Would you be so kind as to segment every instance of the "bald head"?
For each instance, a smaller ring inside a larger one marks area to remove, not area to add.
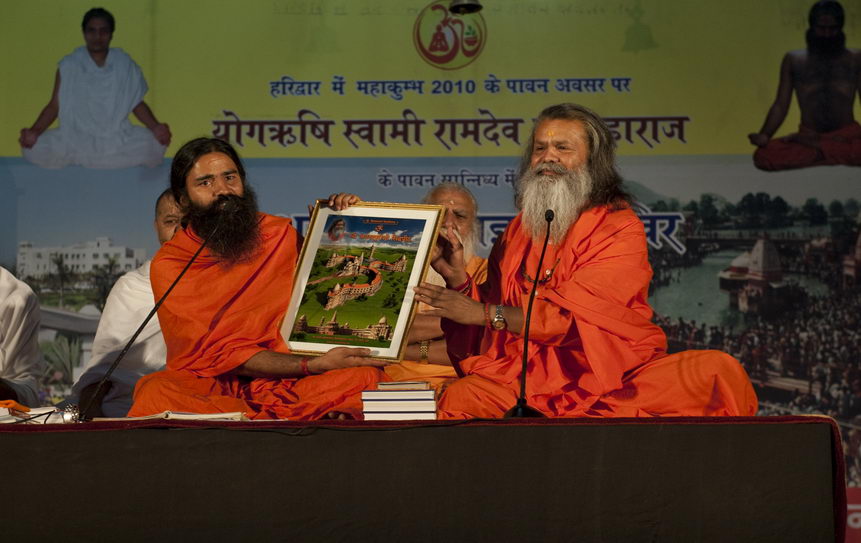
[[[459,184],[447,182],[433,187],[423,198],[422,203],[441,206],[445,207],[444,226],[454,226],[462,238],[470,238],[474,239],[477,235],[477,217],[478,205],[472,193],[466,188]]]

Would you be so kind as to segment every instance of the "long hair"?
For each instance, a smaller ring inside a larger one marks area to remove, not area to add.
[[[571,103],[564,103],[548,107],[541,112],[535,122],[520,163],[519,176],[520,178],[530,167],[536,129],[545,120],[568,120],[581,122],[587,135],[589,147],[587,169],[595,182],[586,209],[602,205],[606,205],[615,210],[626,207],[631,201],[631,197],[622,187],[623,180],[616,167],[615,160],[615,139],[604,121],[595,113],[586,107]]]
[[[818,0],[811,8],[808,15],[808,23],[811,28],[816,25],[819,16],[824,15],[833,15],[839,27],[844,27],[845,14],[842,5],[836,0]]]
[[[201,137],[185,143],[176,153],[171,164],[170,179],[170,187],[175,199],[182,207],[186,207],[182,202],[187,202],[187,193],[186,178],[196,162],[204,155],[211,153],[222,153],[230,157],[236,166],[241,180],[245,186],[246,176],[244,167],[240,158],[234,148],[227,142],[222,139]]]

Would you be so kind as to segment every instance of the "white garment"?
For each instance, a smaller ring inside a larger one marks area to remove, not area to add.
[[[40,323],[40,311],[38,299],[29,286],[15,278],[9,271],[0,266],[0,377],[17,392],[19,403],[32,407],[38,407],[40,403],[38,397],[38,379],[45,374],[45,362],[40,351],[38,341],[38,334]]]
[[[22,149],[23,158],[39,166],[47,168],[60,168],[71,165],[105,169],[123,168],[141,165],[156,166],[161,164],[166,147],[159,144],[149,129],[131,124],[128,118],[133,109],[143,100],[148,88],[139,66],[120,48],[110,48],[103,67],[97,66],[84,46],[80,47],[59,61],[60,82],[59,93],[59,128],[43,132],[32,149]]]
[[[149,276],[150,260],[139,268],[129,272],[119,278],[111,290],[101,317],[92,348],[92,356],[82,375],[74,385],[68,401],[78,404],[81,391],[89,385],[100,381],[154,306],[154,300]],[[164,368],[166,357],[166,348],[157,316],[153,316],[111,376],[112,386],[102,402],[102,412],[109,417],[124,417],[131,407],[134,388],[137,382],[142,376]],[[80,405],[81,410],[86,406]]]

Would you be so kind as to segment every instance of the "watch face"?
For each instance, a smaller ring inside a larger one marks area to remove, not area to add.
[[[506,328],[506,322],[503,315],[502,310],[502,305],[497,305],[494,319],[492,321],[492,325],[494,329],[498,330],[502,330]]]

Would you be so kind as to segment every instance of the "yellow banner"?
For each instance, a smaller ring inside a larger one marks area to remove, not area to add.
[[[776,92],[781,59],[788,50],[803,48],[810,0],[731,0],[727,2],[562,0],[487,0],[480,14],[457,16],[447,13],[448,1],[408,0],[137,1],[118,0],[109,7],[118,21],[112,46],[124,48],[140,65],[151,88],[145,98],[160,121],[170,124],[174,138],[169,154],[190,137],[213,134],[237,143],[245,157],[349,157],[508,156],[517,154],[527,138],[533,117],[545,106],[567,100],[587,105],[606,117],[616,135],[622,155],[745,154],[753,150],[745,135],[759,130]],[[18,129],[30,126],[50,96],[57,61],[83,42],[79,23],[90,2],[41,0],[3,4],[6,25],[1,40],[6,80],[0,92],[4,136],[0,155],[19,156]],[[854,7],[847,10],[848,46],[858,42],[860,13]],[[799,122],[795,103],[781,131],[794,131]]]

